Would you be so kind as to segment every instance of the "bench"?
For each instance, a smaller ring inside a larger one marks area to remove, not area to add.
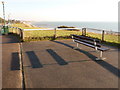
[[[100,40],[89,37],[81,35],[73,35],[75,34],[71,35],[74,43],[75,41],[77,43],[77,47],[78,49],[78,44],[82,44],[86,46],[90,47],[96,50],[96,51],[100,51],[100,57],[98,58],[95,59],[97,60],[101,60],[106,59],[102,57],[104,56],[102,55],[104,51],[108,51],[110,49],[108,48],[103,48],[100,43],[102,42]]]

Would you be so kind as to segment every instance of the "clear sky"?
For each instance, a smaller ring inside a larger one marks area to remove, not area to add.
[[[7,20],[8,16],[12,19],[16,19],[34,21],[117,21],[118,19],[118,1],[120,0],[0,0],[0,16],[3,17],[2,14],[2,5],[1,1],[5,1],[6,18]]]

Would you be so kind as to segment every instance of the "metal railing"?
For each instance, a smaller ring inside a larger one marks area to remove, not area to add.
[[[116,36],[120,35],[120,32],[109,31],[100,29],[88,28],[82,28],[82,35],[87,35],[89,31],[90,32],[100,34],[101,34],[101,41],[105,41],[105,35],[118,35]]]
[[[9,32],[19,35],[22,41],[24,41],[25,38],[30,38],[26,36],[26,31],[36,31],[37,32],[37,31],[43,31],[43,32],[40,32],[41,36],[39,35],[39,36],[36,36],[34,35],[34,36],[30,36],[30,37],[35,37],[35,38],[39,37],[39,38],[42,37],[42,34],[44,37],[50,37],[52,38],[55,39],[60,37],[65,36],[67,37],[67,36],[70,37],[71,34],[83,35],[85,36],[89,34],[90,35],[91,34],[92,35],[92,33],[96,33],[99,34],[101,41],[105,41],[105,35],[107,35],[107,34],[111,35],[112,33],[113,35],[120,35],[120,33],[116,32],[107,31],[107,30],[101,30],[101,29],[93,29],[93,28],[44,28],[43,29],[41,28],[41,29],[22,29],[17,27],[9,27],[10,29]],[[50,35],[46,34],[46,31],[47,31],[47,33],[51,33]],[[46,34],[46,36],[44,35],[43,34]],[[65,34],[65,35],[62,35],[62,34]],[[31,34],[30,32],[28,33]],[[33,35],[33,32],[32,32]],[[66,30],[64,31],[64,30]],[[72,31],[70,32],[70,31]],[[63,31],[62,30],[63,30]],[[68,31],[69,31],[69,32]],[[52,32],[52,33],[51,32]]]

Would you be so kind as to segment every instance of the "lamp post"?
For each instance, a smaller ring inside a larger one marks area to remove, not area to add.
[[[4,1],[2,1],[3,7],[3,15],[4,23],[3,25],[4,29],[4,33],[5,31],[5,10],[4,5]]]

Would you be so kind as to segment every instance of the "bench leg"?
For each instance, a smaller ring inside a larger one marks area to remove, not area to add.
[[[77,47],[79,47],[79,44],[77,42]]]
[[[79,45],[80,44],[76,43],[77,45],[77,47],[72,48],[74,49],[79,49]]]
[[[103,54],[102,50],[101,52],[100,50],[100,58],[102,58]]]
[[[78,49],[79,44],[77,42],[77,47],[72,48],[74,49]],[[75,42],[74,39],[73,42]]]
[[[104,52],[100,51],[100,57],[95,59],[98,60],[103,60],[107,58],[103,58],[103,53]]]

